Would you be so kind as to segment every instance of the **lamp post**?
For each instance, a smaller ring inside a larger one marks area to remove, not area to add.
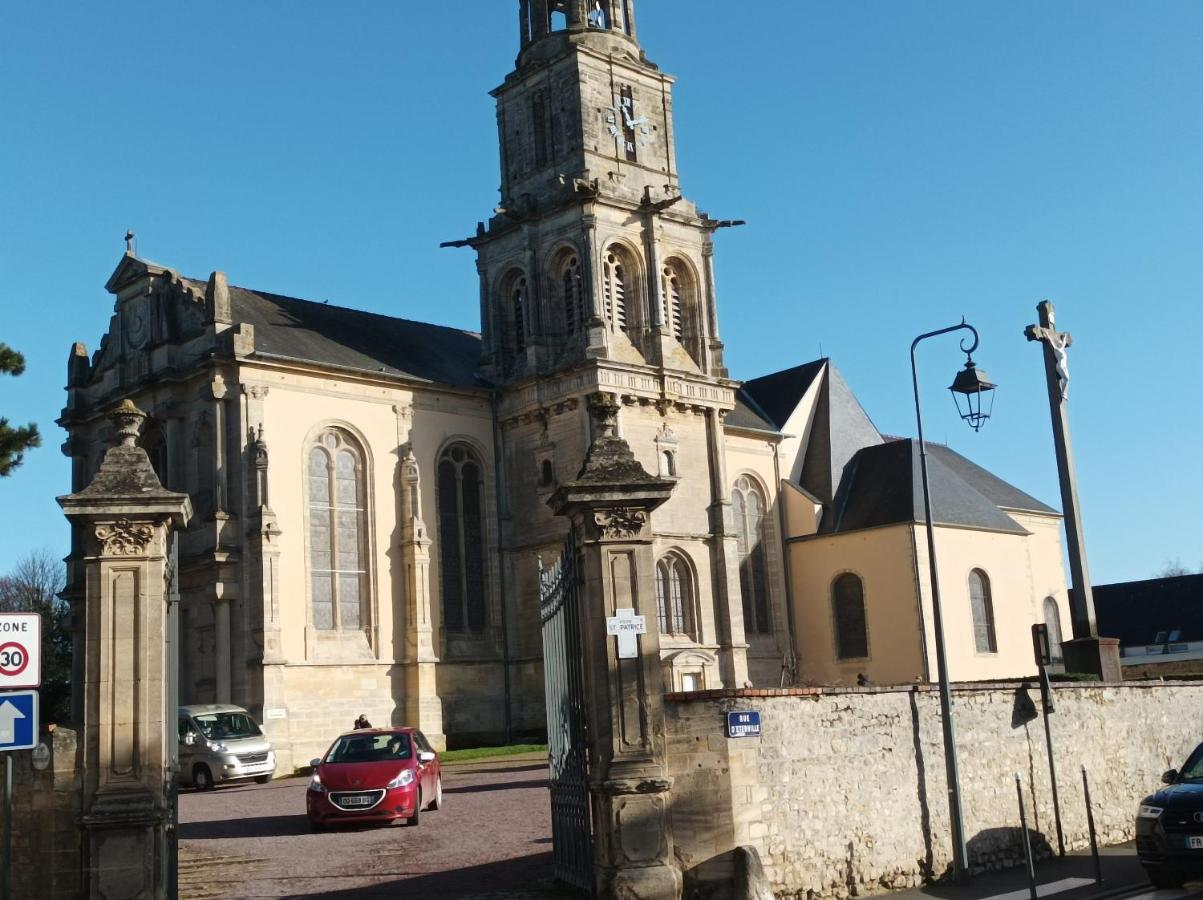
[[[931,588],[936,651],[953,852],[954,881],[962,881],[966,873],[966,849],[954,728],[951,709],[951,695],[946,656],[926,449],[924,437],[916,359],[916,350],[919,343],[929,338],[962,330],[972,333],[972,344],[968,347],[961,341],[960,347],[967,357],[966,365],[956,376],[950,388],[960,416],[977,432],[991,414],[995,387],[975,365],[971,355],[979,343],[978,331],[963,320],[960,324],[923,334],[914,339],[911,346],[911,362],[921,467],[921,472]],[[988,399],[988,405],[983,410],[982,399]]]

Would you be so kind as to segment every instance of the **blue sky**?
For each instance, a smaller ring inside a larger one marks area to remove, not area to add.
[[[1048,503],[1060,506],[1040,352],[1021,333],[1044,297],[1056,302],[1060,325],[1073,333],[1071,413],[1091,570],[1096,583],[1148,577],[1172,559],[1203,566],[1196,511],[1203,507],[1198,447],[1203,440],[1197,401],[1203,242],[1203,5],[1196,0],[1012,2],[829,2],[736,4],[719,0],[640,0],[638,28],[649,57],[679,78],[676,106],[679,162],[686,194],[715,217],[748,219],[748,227],[722,232],[716,258],[723,335],[733,376],[745,379],[829,354],[885,433],[914,434],[907,350],[914,335],[968,318],[983,334],[977,360],[1000,386],[994,418],[979,435],[959,423],[944,389],[962,362],[953,338],[924,345],[921,354],[928,432]],[[0,379],[0,413],[19,423],[38,421],[46,440],[0,488],[8,538],[0,544],[0,572],[32,548],[65,553],[67,530],[53,498],[70,487],[58,427],[68,349],[78,339],[94,351],[113,308],[103,284],[121,256],[126,227],[137,231],[140,254],[199,278],[221,268],[235,284],[468,328],[478,328],[477,285],[470,251],[438,250],[438,242],[467,235],[497,202],[498,168],[492,89],[511,68],[517,47],[516,0],[332,4],[302,0],[180,5],[138,0],[117,4],[48,1],[0,6],[0,339],[25,352],[29,369],[20,379]]]

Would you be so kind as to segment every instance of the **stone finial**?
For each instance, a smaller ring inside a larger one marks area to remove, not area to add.
[[[267,469],[269,462],[269,457],[268,448],[265,439],[265,432],[264,425],[260,423],[253,442],[253,454],[254,464],[257,469]],[[251,434],[255,434],[253,430]]]
[[[134,447],[141,430],[142,424],[147,417],[130,399],[126,398],[108,413],[108,417],[117,431],[118,439],[116,446],[129,447]]]

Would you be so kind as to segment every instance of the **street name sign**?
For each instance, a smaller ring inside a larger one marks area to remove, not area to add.
[[[761,737],[761,715],[759,711],[733,711],[727,713],[727,738]]]
[[[606,619],[607,635],[617,636],[618,650],[617,655],[619,659],[632,659],[638,657],[638,647],[637,636],[647,633],[645,617],[635,615],[634,610],[629,608],[616,610],[616,616]]]
[[[41,615],[34,613],[0,613],[0,690],[38,687],[41,683]]]
[[[0,752],[31,749],[38,745],[38,696],[36,691],[20,691],[0,694]]]

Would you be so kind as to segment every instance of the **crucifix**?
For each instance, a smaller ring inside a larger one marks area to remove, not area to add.
[[[1040,325],[1030,325],[1024,330],[1028,341],[1040,341],[1043,345],[1046,377],[1059,475],[1072,584],[1071,603],[1073,638],[1098,641],[1098,632],[1087,562],[1070,436],[1067,404],[1069,379],[1067,350],[1072,344],[1071,334],[1057,331],[1053,304],[1047,300],[1037,304]]]

